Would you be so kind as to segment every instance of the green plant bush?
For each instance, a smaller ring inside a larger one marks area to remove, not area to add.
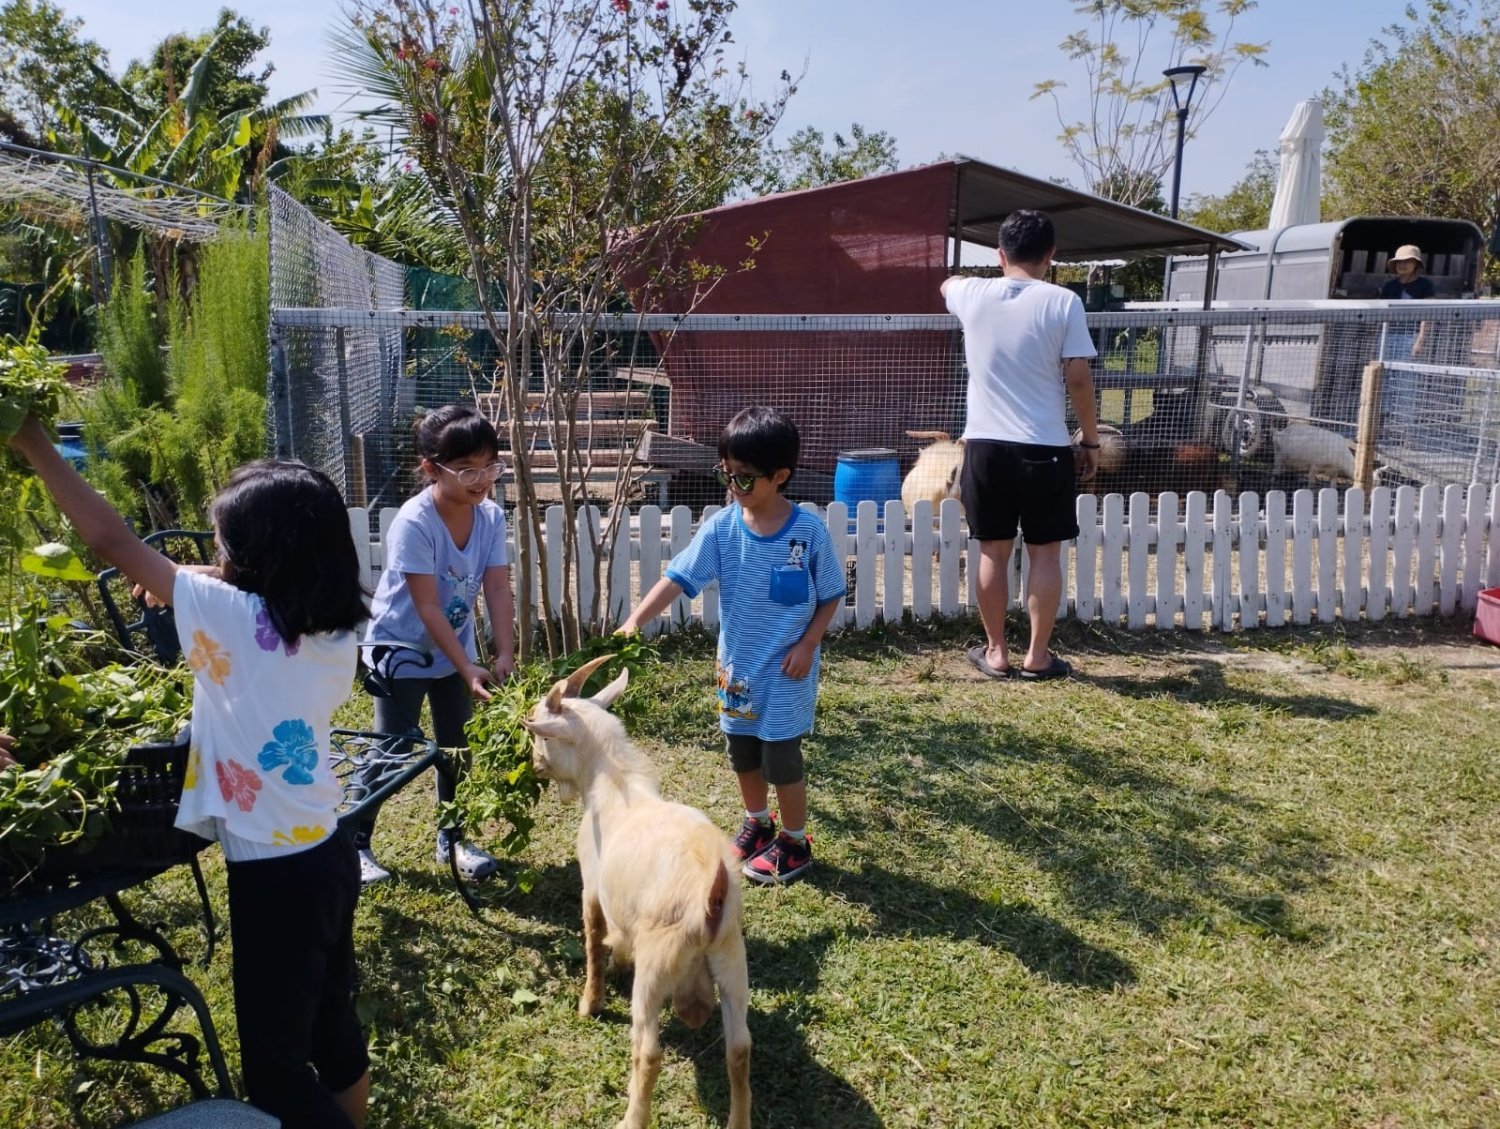
[[[531,769],[532,736],[522,722],[554,683],[596,656],[612,654],[617,660],[593,675],[588,686],[596,688],[616,676],[623,665],[634,675],[657,661],[655,645],[635,636],[594,637],[575,653],[519,667],[515,676],[494,690],[491,700],[478,706],[466,729],[473,761],[458,787],[455,802],[439,815],[444,825],[469,827],[502,823],[508,828],[499,843],[510,856],[522,855],[530,844],[534,823],[533,811],[546,784]],[[629,694],[614,706],[614,712],[628,719],[642,708]],[[530,888],[531,875],[523,874],[517,884],[523,891]]]
[[[46,424],[50,425],[69,396],[69,388],[65,375],[66,367],[52,361],[46,349],[33,339],[23,340],[7,337],[0,339],[0,442],[7,441],[19,428],[28,415],[35,415]]]

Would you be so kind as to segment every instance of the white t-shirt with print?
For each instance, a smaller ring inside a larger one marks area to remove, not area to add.
[[[310,849],[333,833],[342,790],[330,766],[331,714],[352,692],[358,640],[353,632],[307,635],[290,647],[276,634],[262,598],[204,574],[181,568],[176,575],[173,594],[175,620],[181,645],[194,678],[190,754],[176,826],[206,838],[244,843],[252,857],[269,853],[256,847],[292,850]]]
[[[997,440],[1055,446],[1069,445],[1062,366],[1065,359],[1096,357],[1081,300],[1073,291],[1039,280],[1004,278],[950,278],[944,290],[947,307],[962,323],[968,374],[965,439]]]
[[[432,666],[418,668],[408,663],[391,672],[397,677],[441,678],[456,672],[450,660],[434,646],[418,614],[405,579],[406,574],[431,575],[436,581],[439,603],[467,655],[477,657],[473,611],[487,568],[508,565],[504,509],[488,498],[475,507],[473,527],[464,547],[458,548],[436,508],[430,486],[404,503],[393,522],[386,537],[383,567],[373,601],[365,639],[370,642],[399,642],[433,651]]]

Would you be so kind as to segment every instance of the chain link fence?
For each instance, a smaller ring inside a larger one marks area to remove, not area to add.
[[[1102,430],[1101,471],[1088,488],[1098,493],[1292,490],[1309,485],[1446,484],[1500,479],[1500,301],[1385,303],[1335,300],[1270,309],[1231,304],[1209,311],[1157,305],[1087,315],[1100,356],[1094,366]],[[790,491],[801,500],[825,502],[836,496],[852,455],[881,465],[881,475],[859,474],[859,487],[889,497],[920,460],[951,468],[953,449],[935,437],[960,435],[966,412],[963,343],[955,318],[945,316],[620,315],[606,318],[587,358],[576,427],[584,428],[581,447],[606,481],[621,459],[636,467],[634,499],[697,506],[723,500],[711,477],[718,432],[735,410],[755,402],[788,411],[804,436],[803,458]],[[395,505],[411,491],[410,421],[414,410],[471,397],[498,419],[494,385],[497,351],[479,313],[434,307],[465,293],[461,282],[430,276],[410,281],[397,265],[354,248],[281,193],[272,193],[273,396],[275,449],[328,470],[354,505]],[[556,435],[538,404],[533,446],[517,453],[545,483]],[[936,499],[952,478],[945,470],[924,487]]]

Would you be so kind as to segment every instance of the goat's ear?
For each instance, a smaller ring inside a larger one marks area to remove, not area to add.
[[[548,713],[558,715],[562,714],[562,702],[565,697],[569,696],[567,690],[567,684],[565,680],[560,680],[554,684],[545,698],[544,703]]]
[[[629,668],[623,670],[612,682],[592,696],[590,701],[604,708],[608,709],[627,687],[629,680]]]

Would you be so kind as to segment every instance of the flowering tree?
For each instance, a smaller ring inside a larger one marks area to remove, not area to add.
[[[746,74],[726,61],[732,0],[364,0],[354,16],[365,69],[389,101],[388,122],[401,133],[413,174],[425,178],[442,210],[461,231],[483,315],[501,357],[494,374],[515,459],[518,613],[526,624],[539,604],[549,654],[575,649],[588,632],[605,628],[599,595],[610,548],[598,527],[577,518],[595,471],[576,426],[579,397],[597,367],[614,359],[615,345],[600,329],[610,311],[625,308],[626,285],[703,290],[719,271],[671,252],[690,232],[680,217],[716,205],[747,175],[793,89],[786,74],[768,101],[751,97]],[[535,481],[526,459],[539,425],[557,460],[565,519],[561,562],[548,561]],[[580,537],[591,551],[594,598],[586,608],[576,599]],[[560,600],[532,588],[533,563],[562,576]],[[628,465],[617,470],[609,500],[617,513],[631,486]]]

